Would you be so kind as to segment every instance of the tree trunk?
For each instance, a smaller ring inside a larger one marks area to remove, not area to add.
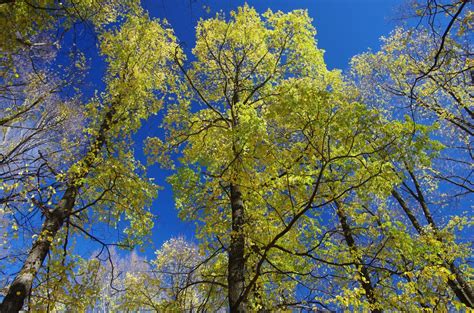
[[[34,243],[22,268],[15,278],[12,284],[9,288],[7,294],[2,303],[0,309],[2,313],[18,312],[23,307],[25,300],[29,295],[35,278],[45,258],[49,251],[51,243],[64,224],[65,219],[70,215],[74,206],[79,191],[82,185],[82,179],[87,176],[106,141],[106,134],[112,124],[112,118],[115,113],[113,106],[105,115],[104,119],[99,129],[99,134],[89,148],[89,151],[81,162],[84,169],[81,175],[72,178],[67,188],[60,201],[52,212],[45,214],[45,220],[38,238]]]
[[[30,294],[33,282],[45,258],[49,251],[51,243],[54,238],[63,225],[66,218],[74,206],[78,190],[77,187],[69,187],[64,194],[58,205],[53,212],[46,215],[45,220],[42,226],[40,235],[33,245],[22,268],[15,278],[9,289],[7,294],[4,299],[1,308],[1,312],[5,313],[16,312],[20,311],[24,304],[25,300]]]
[[[230,187],[232,216],[232,230],[229,249],[228,252],[228,288],[229,308],[231,313],[237,313],[246,312],[245,300],[241,298],[244,291],[245,277],[245,261],[244,257],[245,247],[245,240],[242,228],[244,223],[244,210],[242,196],[240,187],[232,184]]]
[[[372,285],[368,268],[364,265],[361,258],[357,256],[357,260],[361,265],[358,269],[359,275],[363,278],[358,280],[364,290],[368,301],[371,305],[375,306],[377,302],[375,295],[375,291]],[[348,223],[347,218],[342,209],[339,203],[336,201],[337,210],[337,214],[343,231],[344,238],[351,252],[357,252],[357,247],[350,226]],[[371,312],[378,313],[383,312],[379,309],[375,308],[376,309],[371,309]]]

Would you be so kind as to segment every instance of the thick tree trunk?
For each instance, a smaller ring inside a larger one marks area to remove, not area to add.
[[[372,285],[368,268],[363,264],[361,258],[357,257],[357,261],[361,264],[359,270],[359,275],[363,278],[358,280],[364,290],[368,301],[371,305],[375,306],[377,302],[374,288]],[[336,203],[337,209],[337,213],[346,243],[351,251],[357,252],[357,247],[350,226],[348,223],[347,218],[340,205],[337,201]],[[383,312],[379,309],[376,308],[371,310],[371,312],[378,313]]]
[[[63,225],[66,218],[74,206],[76,197],[78,192],[77,187],[69,187],[64,194],[61,200],[53,212],[47,214],[39,236],[33,245],[22,268],[15,278],[9,289],[7,294],[4,299],[1,308],[1,312],[5,313],[16,312],[20,311],[24,304],[25,300],[30,294],[33,282],[45,258],[49,251],[51,243],[54,238]]]
[[[449,269],[455,276],[455,280],[451,279],[448,280],[448,284],[451,289],[458,299],[465,305],[470,308],[474,308],[474,294],[472,288],[469,283],[465,281],[462,274],[457,267],[453,262],[447,263],[446,261],[445,267]],[[423,234],[424,230],[411,209],[399,193],[395,189],[392,190],[392,194],[408,217],[416,231],[420,234]],[[437,227],[429,211],[427,207],[426,202],[423,201],[422,209],[428,222],[432,226],[438,241],[443,241],[440,237],[437,232]],[[425,200],[422,198],[416,200],[420,201]],[[427,216],[426,213],[429,213]]]
[[[232,185],[230,186],[232,219],[232,230],[230,244],[228,251],[228,289],[229,307],[231,313],[237,313],[246,312],[245,304],[246,300],[241,298],[245,287],[245,261],[244,257],[245,247],[245,239],[242,230],[244,222],[244,209],[241,191],[239,186]]]

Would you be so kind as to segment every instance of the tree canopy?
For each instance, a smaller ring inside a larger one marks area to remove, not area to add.
[[[90,310],[178,312],[383,311],[467,311],[474,308],[469,228],[472,223],[472,150],[473,114],[472,9],[467,1],[439,2],[430,0],[415,2],[407,9],[419,22],[416,27],[398,27],[383,40],[379,51],[368,51],[352,58],[349,72],[328,69],[316,39],[316,31],[307,10],[260,12],[246,4],[229,13],[220,12],[197,23],[194,47],[188,51],[180,43],[167,21],[151,18],[138,1],[17,1],[0,1],[0,25],[5,31],[0,36],[0,135],[0,190],[2,301],[1,312]],[[168,175],[179,217],[196,225],[196,237],[192,240],[179,237],[167,240],[151,260],[127,250],[149,246],[156,214],[149,209],[163,181],[154,182],[146,170],[157,163]],[[103,88],[87,88],[87,75],[95,75],[83,46],[74,42],[84,32],[97,43],[97,51],[104,63]],[[157,114],[162,135],[137,142],[134,135]],[[140,162],[136,149],[143,149],[149,162]],[[81,248],[88,244],[97,248],[92,255]]]

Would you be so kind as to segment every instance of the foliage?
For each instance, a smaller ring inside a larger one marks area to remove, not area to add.
[[[170,61],[176,50],[175,38],[167,26],[156,20],[152,20],[140,9],[132,5],[116,2],[100,9],[110,11],[102,22],[99,12],[91,17],[93,23],[123,22],[106,28],[96,25],[101,51],[108,64],[104,80],[106,88],[86,102],[78,91],[71,99],[63,99],[59,92],[63,86],[54,80],[61,75],[50,69],[52,83],[37,82],[37,65],[44,75],[48,74],[45,60],[31,65],[32,73],[27,87],[14,90],[19,96],[5,103],[10,106],[2,120],[2,127],[7,137],[7,149],[2,156],[2,200],[4,216],[16,221],[11,228],[13,235],[22,230],[30,249],[20,271],[11,284],[4,302],[5,310],[17,310],[31,291],[33,281],[48,254],[49,265],[60,276],[47,279],[53,285],[56,278],[59,290],[64,287],[63,301],[74,294],[76,286],[69,288],[65,277],[76,274],[74,267],[83,263],[74,259],[72,249],[68,244],[79,237],[84,237],[106,247],[116,243],[101,239],[93,229],[100,225],[123,229],[123,236],[117,238],[121,247],[130,247],[143,243],[153,226],[153,217],[148,208],[157,192],[157,186],[146,177],[146,169],[134,157],[132,135],[140,126],[142,121],[161,108],[160,98],[172,80],[172,66]],[[56,25],[46,23],[44,28],[32,26],[37,33],[29,36],[45,36],[56,27],[66,32],[74,17],[56,17],[54,8],[47,7],[44,12],[64,24]],[[22,11],[20,2],[1,6],[9,14],[33,14],[37,8]],[[12,130],[34,125],[31,132],[16,134]],[[11,93],[10,80],[3,80],[6,99]],[[86,71],[85,66],[75,63],[79,73]],[[14,135],[22,138],[18,144],[13,141]],[[69,84],[79,91],[80,81],[75,87],[72,80]],[[16,273],[16,263],[9,274]],[[62,257],[56,255],[58,250],[63,250]],[[41,307],[48,307],[51,303],[42,303]],[[85,5],[82,9],[94,13]],[[72,260],[65,259],[70,252]],[[14,79],[24,79],[15,74]],[[12,47],[12,55],[18,52]],[[52,303],[59,298],[51,297]],[[69,123],[78,123],[70,128]],[[41,86],[35,89],[35,82]]]
[[[259,13],[249,5],[197,22],[195,46],[187,56],[167,22],[151,19],[136,0],[98,1],[8,1],[0,5],[0,27],[10,30],[0,34],[1,109],[0,197],[3,247],[1,270],[17,276],[13,281],[5,274],[6,303],[17,296],[27,298],[27,309],[38,311],[93,310],[179,312],[184,311],[261,312],[298,310],[397,311],[423,312],[473,309],[474,299],[472,288],[471,246],[467,239],[472,220],[469,212],[472,188],[472,53],[469,40],[473,14],[464,1],[445,3],[441,1],[413,2],[412,10],[425,27],[398,27],[383,41],[380,51],[369,51],[353,58],[349,75],[326,68],[323,51],[318,48],[312,21],[305,10]],[[149,262],[134,252],[127,254],[114,248],[131,248],[148,244],[155,219],[149,208],[159,189],[135,155],[134,134],[164,107],[161,126],[165,136],[147,138],[144,148],[150,165],[156,162],[171,173],[167,182],[172,186],[179,217],[196,223],[196,243],[175,237],[165,242]],[[72,35],[78,23],[98,37],[98,51],[105,62],[104,87],[89,97],[81,81],[89,72],[86,56],[78,47],[64,48],[61,33]],[[94,258],[79,251],[86,238],[100,247]],[[70,57],[65,61],[57,56],[66,50]],[[442,12],[441,29],[435,28]],[[109,236],[117,228],[119,236]]]

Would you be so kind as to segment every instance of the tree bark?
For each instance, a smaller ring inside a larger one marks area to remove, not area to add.
[[[245,301],[242,297],[245,286],[245,261],[244,257],[245,249],[245,240],[243,232],[244,216],[244,209],[241,191],[239,186],[232,184],[230,187],[231,202],[232,218],[232,230],[229,249],[228,252],[228,288],[229,308],[231,313],[239,313],[246,312]]]

